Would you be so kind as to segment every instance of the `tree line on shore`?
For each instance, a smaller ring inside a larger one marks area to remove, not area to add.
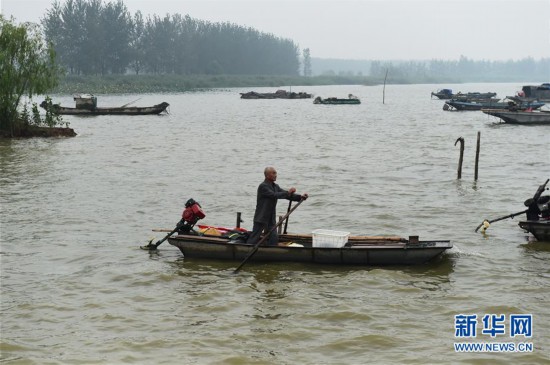
[[[66,68],[69,75],[122,75],[128,73],[161,75],[166,74],[187,76],[194,75],[235,75],[301,76],[342,76],[355,79],[355,83],[366,83],[382,82],[387,71],[391,83],[485,82],[527,81],[547,80],[550,67],[550,57],[539,60],[528,57],[518,60],[497,61],[473,60],[463,56],[456,60],[396,61],[372,60],[324,60],[312,58],[310,48],[304,49],[300,59],[298,46],[291,39],[285,39],[230,23],[212,23],[177,14],[160,17],[156,15],[144,17],[139,10],[132,16],[122,0],[107,2],[100,0],[67,0],[63,3],[56,0],[41,21],[46,39],[52,42],[57,55],[58,62]],[[335,69],[326,68],[330,63]]]
[[[473,61],[463,56],[457,61],[433,61],[429,62],[403,61],[394,62],[370,61],[368,74],[326,73],[314,76],[309,48],[303,51],[303,77],[299,71],[298,47],[291,41],[228,23],[209,23],[178,15],[162,17],[152,16],[145,21],[138,11],[132,18],[122,1],[104,4],[101,0],[68,0],[63,4],[55,2],[42,20],[42,27],[31,23],[19,24],[0,16],[0,135],[14,137],[41,128],[68,125],[58,116],[41,114],[36,104],[31,104],[33,95],[45,95],[49,92],[73,93],[76,89],[92,93],[143,92],[179,92],[202,88],[268,86],[279,87],[303,85],[316,85],[355,84],[370,85],[385,82],[388,73],[388,83],[442,83],[512,81],[544,82],[549,78],[550,57],[537,61],[530,57],[517,61]]]
[[[538,60],[528,57],[516,60],[475,60],[462,56],[456,60],[443,60],[439,59],[427,60],[348,60],[312,58],[311,62],[314,75],[351,77],[356,76],[368,76],[373,82],[383,80],[388,70],[388,81],[394,83],[450,83],[473,82],[540,82],[550,79],[550,58],[542,58]]]
[[[425,62],[421,61],[386,62],[376,61],[371,64],[370,75],[375,78],[381,79],[387,70],[394,80],[406,80],[410,83],[423,82],[504,82],[547,80],[550,76],[550,58],[543,58],[538,61],[531,57],[527,57],[516,61],[512,60],[503,61],[473,60],[462,55],[458,60],[433,60]]]
[[[265,75],[298,75],[300,66],[298,46],[291,39],[285,39],[253,29],[226,22],[214,23],[176,14],[160,17],[156,15],[144,17],[139,10],[132,16],[122,1],[104,3],[100,0],[67,0],[63,3],[54,2],[41,21],[46,39],[52,42],[60,64],[67,68],[68,74],[91,75],[124,74],[129,71],[135,73],[186,75],[190,74]]]

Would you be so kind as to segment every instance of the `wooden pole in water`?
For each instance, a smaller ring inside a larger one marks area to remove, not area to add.
[[[461,179],[462,168],[463,164],[464,146],[464,138],[462,137],[460,137],[455,143],[456,146],[456,142],[460,141],[460,153],[458,169],[457,174],[457,178],[460,179]]]
[[[480,143],[480,133],[478,130],[477,137],[476,153],[475,166],[475,175],[474,180],[477,181],[478,179],[478,165],[479,161]]]
[[[383,93],[383,104],[385,104],[385,93],[386,81],[388,73],[388,69],[386,69],[386,72],[384,80]]]

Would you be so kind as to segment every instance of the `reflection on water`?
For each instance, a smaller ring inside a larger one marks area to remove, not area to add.
[[[530,127],[497,125],[478,112],[446,113],[441,110],[442,102],[428,98],[437,85],[391,85],[386,89],[386,104],[379,103],[382,87],[344,86],[306,87],[302,90],[319,95],[356,95],[366,102],[354,107],[313,105],[311,100],[240,100],[238,89],[161,95],[171,106],[171,114],[163,116],[66,118],[79,136],[65,139],[0,140],[0,222],[2,293],[0,360],[22,363],[173,363],[176,357],[190,363],[356,364],[371,363],[433,363],[503,361],[503,354],[454,354],[453,315],[498,310],[535,314],[536,350],[525,359],[520,353],[514,359],[535,364],[547,362],[550,333],[548,288],[550,244],[529,241],[513,219],[493,224],[485,236],[473,231],[483,220],[519,211],[550,169],[547,126]],[[155,228],[173,228],[188,197],[199,201],[206,213],[205,224],[232,226],[237,212],[243,212],[244,228],[251,228],[257,189],[265,165],[277,166],[279,185],[309,192],[310,198],[290,217],[289,232],[304,233],[321,228],[349,231],[353,234],[419,235],[421,239],[450,239],[455,247],[433,263],[415,267],[348,267],[278,263],[268,264],[248,263],[237,275],[232,272],[239,263],[184,259],[179,250],[165,242],[153,253],[138,249],[153,236],[155,241],[165,235],[150,232]],[[494,90],[503,96],[519,88],[517,84],[473,84],[448,87],[473,90]],[[459,149],[453,144],[459,136],[466,140],[461,181],[456,180]],[[102,104],[121,105],[136,99],[137,95],[103,95]],[[474,182],[475,144],[478,130],[481,134],[479,180]],[[158,102],[159,95],[141,95],[144,105]],[[72,103],[71,96],[58,96],[55,102]]]

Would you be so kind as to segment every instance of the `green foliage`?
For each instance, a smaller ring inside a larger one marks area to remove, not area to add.
[[[186,75],[193,74],[208,74],[251,75],[260,74],[297,76],[299,72],[298,47],[290,40],[280,38],[256,30],[229,23],[212,23],[177,14],[160,17],[155,15],[144,18],[138,10],[132,17],[121,0],[114,2],[104,3],[100,0],[67,0],[62,4],[55,1],[42,21],[46,38],[54,43],[61,64],[65,65],[70,74],[95,75],[122,74],[131,69],[136,75],[141,73]]]
[[[44,41],[38,27],[30,23],[16,25],[13,20],[6,20],[0,14],[0,78],[1,82],[0,93],[0,130],[12,136],[15,128],[19,128],[16,124],[20,123],[19,109],[22,98],[25,96],[32,100],[32,95],[43,94],[57,85],[60,71],[55,62],[55,54],[52,47]],[[29,112],[25,106],[22,115],[36,123],[38,120],[34,113],[29,118]]]
[[[29,114],[28,107],[30,103],[23,103],[23,109],[19,115],[19,120],[24,126],[43,127],[48,127],[52,128],[58,126],[63,126],[68,127],[69,123],[63,121],[62,116],[53,112],[55,107],[52,102],[52,99],[47,95],[44,102],[44,108],[46,111],[44,116],[41,114],[37,104],[32,102],[31,109],[31,114]]]

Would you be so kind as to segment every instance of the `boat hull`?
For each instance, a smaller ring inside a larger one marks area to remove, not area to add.
[[[432,92],[431,94],[432,98],[434,96],[442,100],[456,99],[469,100],[484,100],[494,98],[497,94],[494,92],[489,92],[483,93],[475,92],[461,93],[461,92],[454,94],[450,89],[445,89],[437,92]]]
[[[512,124],[550,124],[550,112],[523,112],[519,111],[515,112],[511,111],[505,111],[494,109],[482,109],[483,113],[497,117],[503,120],[504,122]]]
[[[507,110],[511,107],[509,103],[505,102],[466,102],[454,100],[449,100],[444,104],[451,107],[444,110],[455,109],[459,111],[477,111],[483,109],[490,109]],[[535,110],[540,108],[546,103],[534,101],[536,102],[532,102],[519,105],[515,106],[519,110],[525,110],[529,108]]]
[[[154,115],[159,114],[165,111],[169,105],[168,103],[164,102],[163,103],[149,107],[126,107],[98,108],[88,109],[64,107],[56,105],[52,105],[52,112],[62,115]]]
[[[304,92],[289,92],[282,90],[280,90],[274,93],[260,93],[252,91],[245,93],[240,93],[242,99],[307,99],[312,97],[312,95]]]
[[[314,102],[314,104],[335,105],[354,105],[361,104],[361,103],[359,99],[321,99],[323,100],[318,100]]]
[[[452,248],[452,244],[448,241],[421,241],[417,244],[395,241],[373,241],[369,243],[348,245],[341,248],[314,247],[308,246],[303,247],[281,246],[259,246],[257,252],[249,259],[255,262],[285,262],[310,263],[332,265],[351,265],[372,266],[395,265],[414,265],[426,263],[436,258],[448,249]],[[251,251],[254,246],[241,243],[232,243],[224,239],[185,235],[179,235],[168,238],[168,242],[172,245],[179,248],[184,257],[221,260],[243,261]]]
[[[518,223],[521,228],[529,232],[539,241],[546,241],[550,242],[550,220],[545,221],[522,221]]]

